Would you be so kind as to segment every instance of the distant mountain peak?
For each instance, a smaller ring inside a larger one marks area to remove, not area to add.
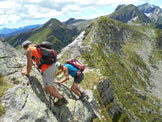
[[[42,26],[44,27],[42,28],[51,27],[61,26],[62,24],[60,21],[54,18],[51,19],[46,23]]]
[[[127,5],[125,4],[121,4],[119,5],[118,5],[116,9],[115,10],[115,11],[119,10],[119,9],[124,7],[125,6]]]
[[[162,9],[158,6],[152,4],[146,3],[145,4],[139,5],[138,8],[141,12],[145,13],[153,22],[157,23],[162,24]]]
[[[159,7],[149,3],[144,3],[146,4],[142,4],[141,6],[145,6],[154,7]]]
[[[144,3],[146,4],[139,5],[138,8],[139,9],[143,12],[146,13],[153,13],[155,11],[162,11],[160,7],[154,5],[149,3]]]
[[[77,19],[73,18],[70,18],[69,21],[75,21]]]
[[[54,18],[50,19],[47,23],[58,23],[60,26],[62,23],[60,21]]]
[[[69,18],[71,19],[66,20],[68,21],[63,22],[64,24],[69,25],[79,22],[85,21],[87,20],[81,19]]]
[[[130,5],[119,5],[113,13],[109,15],[109,17],[122,22],[127,23],[131,21],[131,20],[141,23],[148,23],[152,21],[142,12],[134,5],[132,4],[128,4]]]

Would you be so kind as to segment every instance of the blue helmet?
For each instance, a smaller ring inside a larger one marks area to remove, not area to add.
[[[56,65],[57,68],[59,68],[61,64],[60,62],[57,62]]]

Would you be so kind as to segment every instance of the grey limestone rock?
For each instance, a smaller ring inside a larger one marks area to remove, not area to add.
[[[0,63],[1,67],[0,70],[1,74],[5,76],[5,78],[9,83],[13,85],[13,87],[7,90],[4,94],[1,99],[2,100],[2,104],[5,108],[6,112],[0,118],[0,122],[88,122],[92,121],[93,118],[95,118],[99,116],[98,111],[98,106],[92,91],[87,91],[88,95],[90,96],[90,100],[87,100],[83,102],[81,101],[76,99],[76,97],[71,91],[68,86],[63,84],[55,86],[59,89],[60,93],[65,96],[65,97],[68,101],[68,105],[64,106],[57,107],[50,103],[49,96],[46,92],[43,85],[41,75],[34,67],[31,72],[29,77],[23,76],[21,73],[22,69],[27,67],[26,66],[26,57],[15,49],[8,45],[0,41]]]

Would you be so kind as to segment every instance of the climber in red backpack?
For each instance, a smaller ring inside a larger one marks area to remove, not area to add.
[[[56,74],[57,77],[60,73],[64,72],[65,76],[65,77],[66,78],[61,81],[56,81],[56,82],[61,84],[62,83],[67,82],[65,81],[69,80],[69,74],[74,78],[74,82],[71,88],[71,89],[79,98],[79,99],[83,101],[86,96],[87,98],[87,95],[83,92],[82,92],[78,86],[82,81],[84,77],[83,70],[84,72],[85,66],[77,60],[76,59],[72,59],[72,60],[67,61],[64,65],[59,62],[56,63],[56,67],[61,71],[58,71]]]
[[[33,46],[31,42],[32,41],[27,40],[21,44],[26,51],[27,61],[27,69],[23,70],[22,73],[24,75],[29,75],[30,72],[32,67],[32,59],[35,63],[36,62],[38,68],[41,70],[42,74],[43,81],[46,91],[52,96],[58,98],[58,101],[56,102],[55,103],[56,106],[64,105],[67,104],[67,100],[61,95],[60,94],[57,89],[53,84],[55,79],[56,72],[56,68],[55,64],[56,60],[56,56],[54,52],[51,48],[48,42],[44,44],[43,42],[42,44]]]

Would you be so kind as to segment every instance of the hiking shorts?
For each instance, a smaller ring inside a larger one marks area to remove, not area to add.
[[[42,74],[44,86],[48,86],[53,85],[56,83],[54,82],[56,77],[56,68],[55,64],[53,64],[45,70]]]
[[[78,84],[80,84],[84,77],[84,74],[82,72],[79,76],[75,76],[74,78],[74,82]]]

